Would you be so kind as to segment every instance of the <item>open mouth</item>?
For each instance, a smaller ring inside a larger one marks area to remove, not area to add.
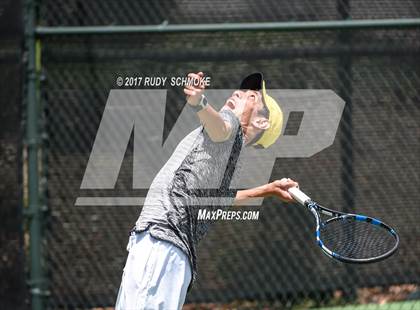
[[[233,99],[228,99],[226,103],[229,108],[234,109],[236,105]]]

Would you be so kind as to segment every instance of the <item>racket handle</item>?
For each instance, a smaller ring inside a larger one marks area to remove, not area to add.
[[[293,188],[289,188],[288,191],[293,198],[300,204],[304,206],[306,202],[311,200],[310,197],[309,197],[298,188],[296,187],[291,187]]]

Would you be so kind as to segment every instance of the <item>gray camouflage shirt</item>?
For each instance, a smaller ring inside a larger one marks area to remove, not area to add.
[[[188,256],[192,269],[192,278],[190,288],[197,276],[197,265],[196,248],[198,241],[206,234],[211,220],[197,220],[198,209],[232,205],[237,192],[229,188],[234,171],[238,169],[237,160],[244,143],[243,135],[238,118],[229,110],[224,110],[219,112],[223,119],[231,124],[232,130],[229,139],[223,142],[213,142],[202,126],[193,131],[181,141],[169,159],[153,180],[149,190],[140,216],[136,223],[135,230],[139,232],[147,229],[153,237],[170,242],[181,249]]]

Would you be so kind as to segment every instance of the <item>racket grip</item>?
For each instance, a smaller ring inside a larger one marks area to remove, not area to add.
[[[289,188],[288,191],[293,198],[300,204],[304,206],[306,202],[311,200],[311,198],[309,197],[298,188],[296,187],[291,187],[293,188]]]

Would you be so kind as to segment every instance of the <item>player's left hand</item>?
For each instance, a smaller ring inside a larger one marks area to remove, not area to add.
[[[204,74],[203,72],[200,72],[196,73],[190,73],[188,74],[188,78],[192,79],[195,81],[200,81],[193,84],[195,85],[186,85],[184,89],[184,92],[187,96],[187,103],[194,106],[198,104],[201,100],[201,96],[204,92],[205,87],[203,81]]]
[[[289,178],[283,178],[279,180],[276,180],[268,184],[268,190],[270,194],[271,195],[276,197],[280,199],[285,202],[294,202],[294,201],[293,197],[289,194],[288,189],[292,187],[298,187],[299,185],[297,182]]]

